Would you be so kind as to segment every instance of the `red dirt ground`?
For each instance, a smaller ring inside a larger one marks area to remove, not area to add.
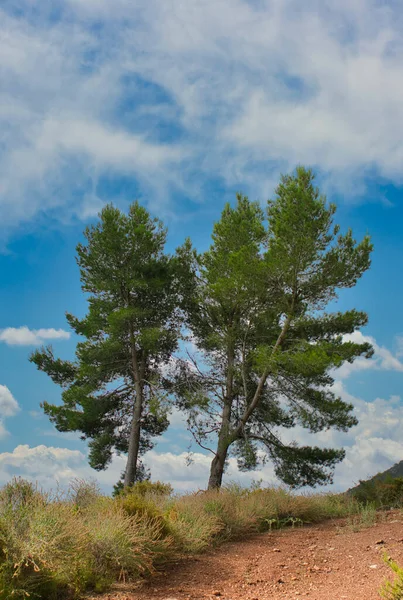
[[[392,511],[381,516],[381,521],[372,527],[353,533],[343,520],[328,522],[318,526],[308,526],[252,536],[242,541],[227,544],[198,557],[180,560],[138,586],[127,586],[98,598],[98,600],[271,600],[305,598],[312,600],[379,600],[378,590],[385,578],[392,576],[392,571],[383,563],[382,556],[384,552],[403,565],[403,513]]]

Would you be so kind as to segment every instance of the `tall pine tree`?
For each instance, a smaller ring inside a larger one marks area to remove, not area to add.
[[[367,324],[367,314],[355,310],[328,314],[325,307],[336,298],[338,290],[353,287],[370,265],[371,242],[367,236],[357,244],[350,230],[342,236],[333,221],[335,209],[314,185],[314,174],[300,166],[293,175],[282,176],[274,201],[269,202],[266,216],[258,204],[239,194],[234,208],[226,204],[220,221],[214,226],[212,247],[193,262],[195,290],[187,305],[188,321],[198,352],[193,361],[181,361],[176,370],[175,389],[179,406],[188,411],[189,427],[199,444],[213,452],[209,483],[210,488],[220,487],[228,455],[236,455],[240,469],[255,469],[260,461],[270,459],[274,464],[277,476],[291,486],[324,484],[331,481],[334,467],[344,456],[344,450],[284,443],[283,431],[299,425],[314,433],[332,428],[345,431],[357,423],[352,411],[353,407],[335,395],[332,389],[332,370],[359,356],[371,356],[371,346],[344,340],[343,336]]]
[[[177,347],[180,330],[179,294],[181,264],[177,257],[164,254],[166,231],[158,220],[152,218],[145,208],[136,202],[131,205],[127,215],[111,205],[106,206],[99,215],[99,222],[85,230],[86,243],[77,245],[77,261],[80,269],[82,289],[88,296],[88,313],[82,320],[67,313],[68,323],[75,333],[85,339],[77,344],[75,362],[65,361],[55,358],[51,347],[43,348],[33,353],[29,359],[63,388],[61,406],[43,402],[44,410],[59,431],[80,431],[83,439],[89,439],[89,463],[97,470],[105,469],[115,452],[126,453],[128,457],[123,483],[128,486],[141,476],[144,470],[139,457],[153,446],[153,437],[161,434],[168,426],[166,393],[163,388],[163,368]]]

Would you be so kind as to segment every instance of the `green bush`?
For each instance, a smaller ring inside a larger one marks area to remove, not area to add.
[[[147,496],[169,496],[173,493],[173,489],[171,485],[157,481],[158,482],[152,482],[148,480],[137,482],[129,487],[123,488],[116,494],[118,496],[135,494],[135,495],[144,497]]]
[[[179,499],[166,511],[166,517],[170,526],[175,542],[176,546],[179,551],[192,554],[201,552],[215,543],[224,530],[225,526],[221,519],[216,515],[206,512],[203,502],[196,494],[190,494]]]
[[[376,523],[377,519],[376,505],[373,503],[368,503],[364,504],[359,504],[358,509],[356,513],[348,516],[346,523],[347,531],[357,532],[369,527],[371,527]]]
[[[143,573],[149,573],[154,565],[172,554],[172,538],[168,536],[163,518],[156,511],[150,516],[151,502],[139,497],[142,502],[147,502],[148,513],[137,510],[132,516],[115,499],[98,496],[92,484],[73,482],[72,488],[64,500],[39,492],[30,484],[21,480],[14,480],[0,491],[0,600],[35,598],[49,600],[80,597],[87,590],[102,591],[117,579],[136,578]],[[130,498],[123,498],[127,503]]]
[[[0,490],[0,507],[1,511],[9,509],[17,511],[22,507],[27,505],[35,496],[39,495],[37,488],[30,482],[21,478],[15,477]]]
[[[74,596],[86,586],[85,573],[88,568],[90,557],[87,547],[86,532],[72,506],[66,503],[48,502],[47,497],[38,495],[21,503],[17,509],[14,505],[3,508],[0,518],[0,544],[2,551],[0,567],[0,598],[5,600],[11,598],[25,598],[29,595],[50,599],[59,598],[62,590],[68,596]]]
[[[138,495],[134,492],[123,494],[117,497],[114,502],[129,516],[133,517],[134,516],[143,518],[149,521],[154,521],[160,528],[162,534],[166,536],[170,535],[170,528],[161,509],[156,504],[153,500],[144,496]]]
[[[393,582],[387,581],[384,583],[380,591],[380,596],[386,600],[403,600],[403,569],[392,559],[386,555],[384,555],[384,560],[386,564],[390,567],[395,574],[395,579]]]
[[[96,590],[100,591],[109,584],[115,581],[128,578],[135,578],[142,574],[151,572],[155,562],[169,550],[171,543],[162,533],[159,524],[154,520],[150,520],[146,517],[130,516],[121,508],[115,504],[106,502],[98,505],[98,511],[88,514],[87,525],[89,536],[89,546],[92,559],[92,567]]]

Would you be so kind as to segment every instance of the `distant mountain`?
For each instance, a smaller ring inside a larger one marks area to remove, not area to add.
[[[366,483],[378,481],[381,481],[389,477],[395,478],[399,477],[403,477],[403,460],[383,472],[377,474],[371,478],[365,481]],[[358,490],[362,486],[359,484],[353,488],[351,488],[345,493],[352,493]]]

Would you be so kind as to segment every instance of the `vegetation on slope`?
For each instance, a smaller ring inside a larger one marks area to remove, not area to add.
[[[366,480],[360,480],[359,485],[352,489],[348,490],[347,494],[353,497],[360,502],[365,503],[370,503],[374,505],[378,508],[391,508],[403,505],[403,461],[387,471],[377,474],[373,478]]]

